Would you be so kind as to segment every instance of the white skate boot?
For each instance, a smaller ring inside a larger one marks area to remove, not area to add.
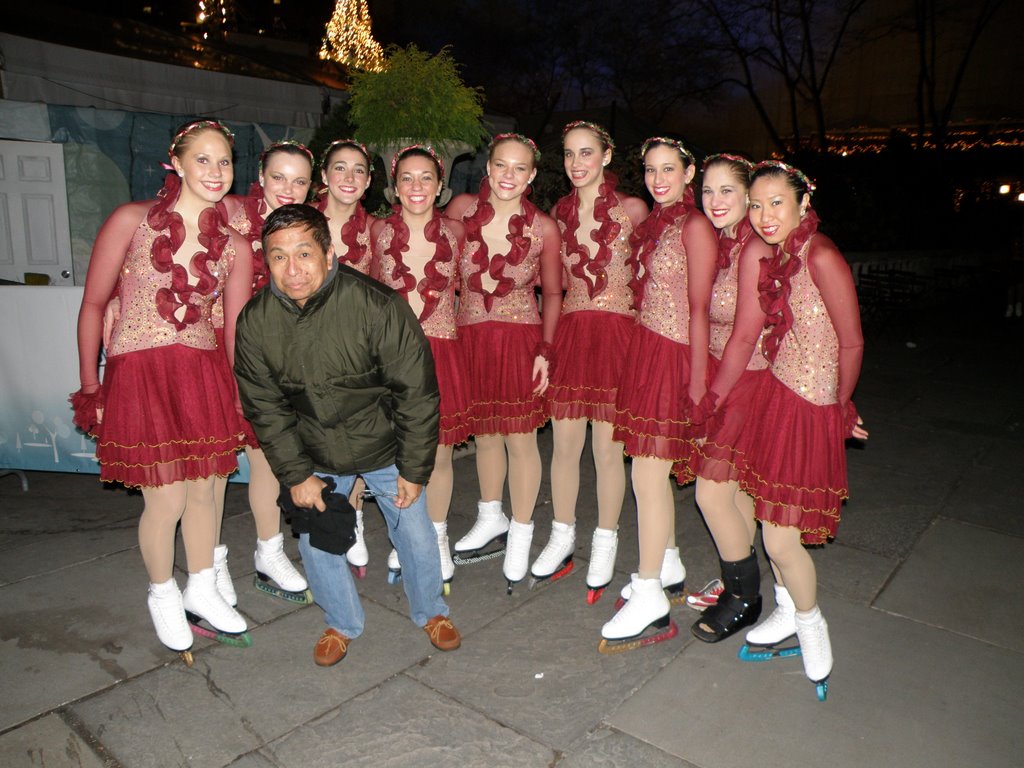
[[[686,573],[685,567],[681,561],[678,548],[673,547],[665,550],[660,575],[660,580],[671,604],[681,604],[685,602],[684,588]],[[620,601],[616,606],[621,608],[621,604],[630,599],[631,584],[626,584],[620,592]]]
[[[500,556],[504,550],[509,528],[509,521],[502,511],[502,501],[478,501],[478,516],[472,528],[467,534],[457,541],[454,547],[455,552],[454,563],[458,565],[464,565]],[[496,542],[501,543],[500,547],[487,549]]]
[[[392,548],[389,554],[387,561],[388,574],[387,578],[388,584],[396,584],[401,582],[402,578],[401,566],[398,554],[396,549]]]
[[[600,653],[617,653],[664,641],[676,635],[679,631],[669,615],[670,605],[659,579],[642,579],[635,572],[631,577],[631,597],[611,620],[602,626],[602,640],[599,646]],[[649,630],[657,630],[652,634],[643,634]]]
[[[441,571],[443,583],[443,594],[446,596],[450,594],[451,584],[454,574],[455,566],[450,551],[446,522],[434,522],[433,524],[437,537],[441,567]]]
[[[740,649],[739,656],[744,661],[765,661],[775,658],[799,655],[801,650],[796,642],[785,643],[796,634],[795,606],[787,588],[777,583],[775,589],[776,608],[766,619],[747,632],[745,636],[746,644]]]
[[[363,509],[356,509],[356,540],[346,554],[346,558],[355,576],[360,579],[365,578],[368,559],[368,551],[365,543],[364,536]]]
[[[251,639],[246,632],[247,624],[236,610],[226,603],[216,588],[214,568],[210,567],[197,573],[190,573],[186,589],[183,594],[183,606],[190,624],[194,632],[226,644],[244,647],[251,645]],[[207,629],[199,623],[204,619],[214,630]]]
[[[508,582],[507,594],[512,595],[513,586],[524,578],[529,565],[529,557],[534,528],[533,522],[522,524],[512,520],[508,531],[507,542],[503,567],[503,573]]]
[[[828,678],[833,668],[833,659],[827,623],[817,605],[808,612],[795,612],[796,631],[800,646],[800,650],[806,675],[811,682],[815,683],[818,700],[825,701],[828,689]]]
[[[557,580],[569,574],[574,569],[573,558],[575,543],[575,524],[569,525],[553,520],[551,534],[548,542],[531,567],[531,588],[541,581],[548,579]]]
[[[616,530],[596,528],[593,535],[590,557],[586,582],[588,587],[587,602],[592,605],[598,601],[613,577],[618,542]]]
[[[183,654],[189,650],[193,643],[193,636],[188,624],[182,602],[182,595],[174,578],[160,584],[150,583],[148,591],[147,603],[152,620],[159,639],[166,647]]]
[[[237,606],[237,596],[227,564],[228,548],[222,544],[215,547],[214,552],[214,567],[216,575],[216,582],[217,588],[224,600],[232,607]]]
[[[283,547],[283,533],[279,533],[267,540],[257,540],[257,548],[254,554],[255,571],[254,583],[257,588],[266,593],[295,603],[304,604],[312,604],[312,597],[306,580],[295,568],[285,553]]]

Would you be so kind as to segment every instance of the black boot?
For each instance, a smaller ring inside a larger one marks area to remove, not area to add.
[[[722,578],[724,590],[717,604],[706,609],[700,619],[691,626],[692,635],[705,642],[712,643],[718,642],[739,630],[755,623],[760,616],[762,604],[760,593],[760,573],[756,554],[752,548],[750,555],[742,560],[733,562],[720,560]]]

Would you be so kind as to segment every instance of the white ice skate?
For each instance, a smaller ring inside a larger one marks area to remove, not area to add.
[[[396,549],[392,548],[387,559],[387,565],[388,571],[387,580],[389,584],[396,584],[401,582],[402,578],[402,570],[400,560]]]
[[[533,522],[522,524],[512,519],[508,532],[507,543],[503,568],[503,573],[508,583],[507,594],[511,595],[515,584],[522,580],[526,574],[529,564],[529,557],[534,528]]]
[[[553,520],[550,538],[544,548],[531,567],[531,578],[530,589],[540,582],[549,579],[555,581],[571,573],[574,567],[573,556],[575,545],[575,524],[565,524]]]
[[[587,602],[592,605],[598,601],[613,577],[618,544],[617,531],[608,529],[596,528],[593,535],[590,557],[586,582],[588,587]]]
[[[792,639],[797,631],[795,616],[795,606],[787,588],[777,583],[775,589],[776,608],[766,619],[747,632],[745,636],[746,642],[739,651],[739,658],[745,661],[766,661],[776,658],[782,658],[799,655],[800,648],[797,642],[785,642]]]
[[[312,604],[312,596],[306,580],[295,568],[285,553],[283,547],[283,533],[279,533],[267,540],[257,540],[257,548],[254,554],[255,571],[254,584],[259,590],[276,597],[299,604]]]
[[[671,604],[683,604],[685,600],[685,591],[684,591],[686,572],[677,547],[665,549],[660,575],[660,580]],[[631,585],[627,584],[622,589],[616,607],[620,607],[630,599]]]
[[[214,568],[210,567],[197,573],[190,573],[182,601],[186,615],[193,632],[225,644],[246,647],[252,644],[251,639],[246,631],[247,627],[245,620],[225,601],[216,588]],[[209,629],[201,624],[201,620],[205,620],[213,629]]]
[[[805,673],[809,680],[815,684],[818,701],[825,701],[828,690],[828,678],[833,668],[833,659],[827,623],[817,605],[809,611],[795,613],[796,630]]]
[[[454,565],[464,565],[499,557],[504,551],[509,528],[509,521],[502,511],[502,501],[497,501],[478,501],[478,516],[472,528],[467,534],[457,541],[454,547],[455,552]]]
[[[446,596],[450,594],[451,584],[454,574],[455,566],[450,552],[448,535],[446,522],[434,522],[433,524],[437,537],[441,567],[441,571],[443,584],[443,594]]]
[[[233,607],[237,606],[237,596],[227,562],[228,550],[226,545],[221,544],[215,547],[214,552],[214,567],[216,575],[216,581],[217,589],[228,604]]]
[[[365,543],[364,536],[363,509],[356,509],[356,540],[349,549],[346,554],[346,558],[355,576],[360,579],[365,578],[368,561],[368,551]]]
[[[670,616],[670,604],[659,579],[642,579],[635,572],[631,577],[631,599],[627,601],[613,618],[602,627],[602,640],[599,646],[599,652],[607,654],[622,652],[665,641],[678,634],[678,628]]]
[[[147,603],[153,624],[159,639],[165,646],[185,656],[193,644],[193,636],[186,619],[181,593],[174,578],[160,584],[150,583],[148,591]],[[190,666],[191,658],[184,658]]]

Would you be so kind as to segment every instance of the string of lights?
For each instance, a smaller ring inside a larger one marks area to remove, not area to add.
[[[371,20],[366,0],[338,0],[331,18],[326,24],[325,33],[319,55],[321,59],[334,61],[349,67],[372,72],[380,72],[386,68],[386,60],[382,48],[372,35]]]

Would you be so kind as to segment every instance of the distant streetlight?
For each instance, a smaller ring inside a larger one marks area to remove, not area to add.
[[[999,186],[999,194],[1009,194],[1011,188],[1009,184],[1003,184]]]

